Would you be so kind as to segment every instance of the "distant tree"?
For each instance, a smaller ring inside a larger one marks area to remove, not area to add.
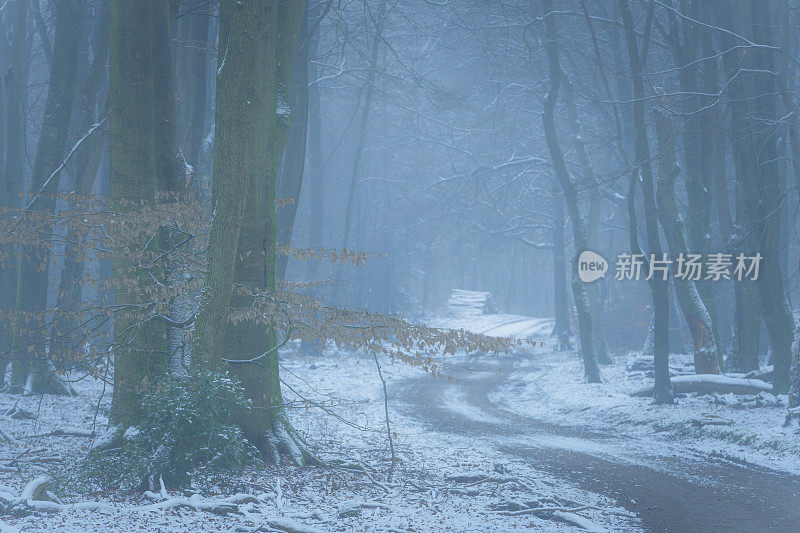
[[[593,340],[593,320],[586,288],[578,276],[578,255],[588,248],[588,232],[585,219],[579,207],[576,186],[568,171],[558,139],[554,119],[554,113],[562,78],[562,70],[560,64],[555,19],[551,0],[543,0],[542,4],[545,17],[546,40],[545,47],[549,67],[550,87],[546,98],[542,115],[543,127],[547,144],[556,176],[562,188],[573,231],[574,253],[572,260],[572,289],[577,311],[578,325],[585,378],[590,383],[601,382],[601,377]]]
[[[12,372],[12,384],[36,392],[68,392],[54,373],[54,366],[47,356],[48,332],[46,325],[46,314],[50,261],[52,225],[47,220],[55,210],[62,158],[65,152],[70,121],[78,80],[78,53],[87,11],[86,0],[65,0],[59,3],[56,15],[53,60],[43,121],[36,152],[28,197],[24,199],[28,217],[42,217],[39,229],[41,240],[37,243],[30,243],[22,246],[20,274],[18,280],[14,350],[16,357]]]

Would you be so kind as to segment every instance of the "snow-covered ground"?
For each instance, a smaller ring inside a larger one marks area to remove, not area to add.
[[[289,344],[282,353],[282,373],[291,419],[328,467],[254,466],[211,487],[130,494],[59,495],[62,503],[16,515],[0,515],[0,533],[23,531],[302,531],[501,531],[514,530],[561,531],[639,531],[642,526],[633,500],[622,502],[569,481],[529,454],[546,448],[584,454],[622,464],[640,465],[670,473],[677,458],[693,454],[758,465],[795,474],[800,473],[800,449],[797,426],[783,428],[787,399],[764,392],[753,395],[716,394],[679,396],[674,406],[658,406],[649,398],[631,395],[652,384],[650,362],[634,353],[617,357],[614,365],[603,366],[603,384],[584,384],[581,363],[575,352],[554,350],[551,320],[496,314],[438,319],[433,324],[500,336],[507,335],[544,340],[510,355],[450,356],[444,359],[445,376],[431,382],[421,369],[379,359],[388,388],[391,433],[398,460],[390,480],[390,459],[381,383],[372,357],[338,350],[315,353],[304,351],[300,343]],[[89,451],[95,432],[106,426],[111,394],[101,383],[85,379],[75,384],[78,396],[70,398],[0,395],[0,428],[12,441],[0,444],[0,502],[19,499],[33,479],[72,467]],[[671,370],[676,377],[692,373],[691,356],[672,355]],[[471,382],[470,386],[448,386],[452,375]],[[567,431],[545,431],[533,423],[546,423]],[[592,432],[610,437],[595,440]],[[425,389],[440,389],[427,397]]]
[[[60,495],[63,505],[49,504],[50,510],[27,511],[24,516],[0,516],[0,532],[173,531],[489,531],[523,530],[570,531],[637,530],[637,519],[608,498],[579,488],[502,454],[488,443],[423,428],[414,418],[395,411],[394,385],[423,374],[419,369],[383,361],[382,368],[390,390],[390,421],[399,462],[389,482],[390,457],[387,442],[382,389],[372,358],[339,351],[313,355],[304,354],[296,344],[284,352],[282,372],[292,419],[318,454],[331,467],[258,466],[212,488],[178,491],[170,487],[166,494],[110,494]],[[80,395],[70,398],[0,395],[0,413],[16,407],[20,415],[0,417],[0,426],[12,441],[0,444],[0,496],[17,499],[32,480],[62,469],[74,468],[90,449],[92,428],[101,431],[107,421],[111,393],[98,382],[83,380],[74,385]],[[56,434],[61,430],[83,436]]]
[[[632,396],[637,392],[652,386],[652,374],[648,360],[637,353],[618,356],[614,365],[602,366],[603,384],[584,384],[581,361],[575,352],[556,352],[522,360],[517,365],[514,372],[490,397],[493,402],[515,412],[564,426],[581,427],[616,434],[625,443],[620,453],[651,452],[658,449],[667,454],[672,447],[679,453],[689,453],[693,450],[739,460],[795,474],[800,473],[800,437],[796,423],[783,428],[787,405],[787,397],[764,392],[756,394],[703,394],[691,393],[678,396],[674,405],[655,405],[652,398]],[[670,359],[671,374],[678,380],[695,379],[689,375],[693,368],[692,357],[687,354],[671,354]],[[719,375],[716,381],[734,381]],[[753,384],[762,385],[761,381],[751,380]]]

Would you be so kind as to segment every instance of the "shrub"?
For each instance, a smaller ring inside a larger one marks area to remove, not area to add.
[[[234,419],[234,410],[243,409],[246,414],[250,407],[250,402],[244,395],[242,386],[235,378],[222,373],[199,369],[185,376],[166,376],[142,398],[142,424],[127,429],[121,439],[121,446],[95,450],[87,457],[77,475],[69,484],[80,490],[107,489],[133,490],[142,486],[148,479],[157,481],[160,475],[170,486],[183,486],[197,478],[207,478],[226,472],[236,472],[257,456],[257,452],[246,440]]]

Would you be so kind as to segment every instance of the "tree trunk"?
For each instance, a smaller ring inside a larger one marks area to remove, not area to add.
[[[546,18],[545,23],[546,33],[545,50],[548,58],[550,85],[542,114],[543,127],[554,170],[562,189],[572,225],[575,250],[572,260],[572,287],[577,313],[579,334],[581,345],[580,349],[584,365],[585,380],[593,384],[601,381],[600,370],[593,342],[593,322],[585,285],[578,277],[578,255],[588,247],[588,233],[585,221],[579,209],[576,186],[568,171],[558,139],[554,119],[554,112],[561,82],[562,72],[560,64],[554,15]],[[552,12],[552,0],[543,0],[544,13]]]
[[[275,292],[275,162],[283,151],[276,112],[281,97],[279,83],[288,73],[299,17],[304,8],[302,1],[283,7],[268,3],[242,3],[226,0],[221,5],[220,43],[225,52],[221,60],[217,81],[214,174],[215,215],[212,224],[207,257],[207,272],[196,329],[194,364],[223,365],[222,359],[249,359],[264,355],[257,363],[232,364],[255,408],[250,414],[237,418],[246,438],[263,452],[277,458],[279,453],[291,453],[299,443],[284,415],[274,331],[267,321],[246,321],[233,325],[228,320],[229,308],[252,304],[252,296],[233,292],[234,281],[252,291],[269,294]],[[308,454],[292,457],[300,464],[308,458]]]
[[[211,17],[210,3],[204,3],[192,10],[189,34],[190,39],[188,91],[189,97],[189,106],[187,130],[183,153],[187,162],[194,168],[195,175],[202,173],[200,157],[202,145],[205,137],[205,126],[207,105],[206,76],[207,72],[209,21]],[[202,180],[195,179],[196,183],[199,187]],[[219,54],[223,54],[225,50],[220,50]],[[203,197],[202,190],[199,197]]]
[[[588,238],[587,247],[593,251],[597,251],[598,243],[598,231],[601,207],[600,187],[584,146],[582,127],[578,118],[574,95],[571,89],[564,93],[568,111],[568,116],[573,143],[578,161],[582,169],[585,182],[591,187],[591,194],[589,202],[589,214],[587,222]],[[603,304],[600,292],[602,280],[591,284],[586,288],[589,299],[591,312],[593,319],[593,341],[598,360],[601,364],[609,364],[613,362],[603,326]]]
[[[759,123],[751,129],[753,140],[759,148],[756,153],[754,180],[746,184],[745,199],[755,238],[746,252],[749,257],[760,251],[763,258],[757,284],[759,290],[762,310],[769,335],[774,368],[773,385],[775,393],[787,393],[789,386],[789,372],[794,326],[793,317],[788,305],[779,258],[781,225],[780,206],[782,199],[775,132],[776,108],[773,52],[760,48],[753,52],[755,67],[754,78],[753,108]],[[750,0],[750,10],[753,38],[757,43],[772,44],[768,4],[757,0]]]
[[[137,206],[153,206],[156,200],[155,121],[154,108],[151,7],[160,0],[133,3],[126,0],[110,0],[110,17],[109,71],[110,75],[109,107],[110,129],[110,199],[115,210],[123,213]],[[156,322],[140,325],[142,318],[134,311],[117,313],[114,317],[114,386],[111,411],[111,422],[119,427],[136,426],[140,418],[140,398],[150,385],[162,375],[166,364],[166,355],[163,351],[165,328]],[[144,289],[151,281],[121,253],[113,261],[113,269],[116,306],[141,306]]]
[[[284,279],[289,256],[286,250],[291,244],[294,223],[299,203],[304,174],[309,105],[308,72],[308,14],[304,13],[298,35],[298,46],[295,50],[292,62],[290,103],[291,113],[291,125],[279,181],[278,199],[280,203],[276,212],[278,254],[276,259],[277,263],[276,279]]]
[[[630,11],[627,0],[619,0],[619,7],[625,34],[632,77],[634,98],[633,115],[635,134],[635,162],[628,194],[631,245],[633,253],[641,253],[636,233],[635,204],[635,195],[637,174],[641,176],[642,193],[643,193],[648,246],[651,257],[659,257],[663,255],[660,243],[653,180],[644,110],[644,86],[642,73],[643,65],[646,60],[654,3],[650,3],[643,42],[643,48],[640,54]],[[652,294],[654,330],[653,334],[655,379],[654,398],[657,403],[673,403],[673,396],[669,377],[668,350],[669,304],[668,281],[660,279],[657,275],[648,280]]]
[[[355,201],[360,177],[360,171],[366,139],[376,80],[378,56],[382,41],[382,34],[385,22],[386,0],[380,0],[377,13],[376,33],[373,39],[370,55],[370,61],[365,83],[363,89],[365,97],[361,117],[358,136],[345,209],[344,228],[342,243],[342,249],[346,250],[350,245],[354,211],[356,207]],[[334,303],[338,303],[338,296],[341,290],[341,274],[343,269],[339,268],[337,277],[334,282]]]
[[[56,311],[66,313],[60,319],[54,318],[50,333],[51,339],[50,352],[53,359],[74,359],[80,357],[81,331],[76,327],[78,323],[75,316],[68,311],[75,309],[79,302],[83,285],[82,274],[84,265],[79,257],[80,253],[71,243],[79,242],[78,228],[69,227],[65,246],[64,263],[59,282]],[[82,84],[82,91],[78,99],[83,103],[81,111],[80,132],[86,132],[107,114],[106,106],[107,96],[102,89],[106,79],[106,71],[108,56],[108,21],[109,15],[108,0],[104,0],[98,3],[95,13],[96,21],[90,41],[93,57]],[[91,195],[107,145],[107,141],[102,134],[96,133],[86,140],[86,145],[73,157],[76,161],[74,185],[72,189],[77,195],[80,201],[87,198]]]
[[[0,117],[4,122],[4,142],[0,149],[4,149],[4,156],[2,178],[2,201],[0,208],[19,208],[19,194],[22,189],[23,177],[22,156],[24,152],[23,113],[25,93],[24,89],[27,84],[27,70],[24,65],[29,4],[29,0],[17,0],[14,5],[13,24],[11,34],[10,56],[3,72],[5,93],[4,108],[4,117]],[[5,370],[13,355],[13,321],[19,265],[17,246],[7,243],[0,246],[0,311],[6,319],[0,335],[0,369],[5,376]],[[22,388],[27,377],[27,365],[21,362],[15,376],[12,368],[12,383]]]
[[[60,164],[66,148],[71,113],[76,92],[78,73],[78,54],[87,7],[85,0],[64,0],[58,4],[54,44],[54,55],[43,121],[35,159],[27,203],[32,211],[48,214],[54,213],[60,176],[53,173]],[[67,389],[52,372],[53,367],[47,358],[48,333],[46,325],[48,282],[52,228],[48,222],[41,221],[37,230],[43,236],[41,244],[23,246],[21,256],[22,265],[17,287],[17,320],[15,348],[20,369],[14,372],[18,386],[25,379],[25,389],[34,392],[66,393]]]
[[[679,68],[678,79],[680,88],[687,96],[681,99],[685,115],[681,131],[682,144],[686,163],[685,182],[688,204],[686,221],[684,229],[688,251],[705,257],[710,253],[711,223],[713,158],[709,150],[713,137],[712,129],[713,109],[701,109],[701,103],[697,94],[701,92],[698,69],[701,62],[697,61],[698,36],[694,24],[678,21],[677,16],[670,11],[671,39],[674,61]],[[715,350],[718,343],[718,336],[716,328],[716,307],[712,282],[701,279],[693,283],[709,318],[708,326],[713,337]],[[694,318],[690,322],[690,329],[695,340],[695,353],[697,354],[697,339],[705,333]],[[698,0],[692,0],[687,7],[690,16],[699,19],[699,6]],[[706,374],[711,368],[710,363],[705,363],[698,371]],[[679,24],[683,38],[681,42],[678,30]],[[719,368],[721,359],[713,366]],[[674,257],[676,252],[670,247]]]
[[[311,84],[308,88],[308,163],[309,175],[305,180],[308,184],[310,195],[309,209],[310,213],[309,243],[311,247],[323,247],[324,201],[324,169],[321,138],[322,122],[319,84],[314,83],[318,78],[320,70],[316,62],[319,45],[319,23],[309,36],[308,51],[309,66],[308,74]],[[315,24],[321,15],[320,10],[321,2],[317,1],[310,10],[310,18]],[[309,267],[309,276],[313,281],[319,269],[320,261],[311,260]]]
[[[749,134],[745,134],[751,127],[749,116],[751,112],[748,104],[747,83],[738,77],[740,67],[738,53],[734,51],[723,55],[723,62],[726,79],[733,80],[728,87],[730,113],[729,132],[732,148],[733,161],[736,172],[736,221],[730,241],[732,254],[745,253],[749,246],[746,241],[751,240],[749,214],[746,202],[747,193],[746,184],[754,179],[755,148]],[[730,358],[727,365],[730,370],[748,372],[759,368],[758,350],[761,325],[756,282],[748,280],[734,282],[734,327]],[[722,2],[717,5],[716,15],[722,27],[733,30],[732,13],[742,13],[742,3]],[[720,36],[723,49],[728,49],[739,42],[724,31]]]
[[[673,273],[677,274],[675,261],[681,256],[688,258],[689,251],[683,224],[675,200],[675,180],[681,168],[677,165],[675,151],[675,132],[670,119],[662,113],[656,111],[656,130],[658,139],[659,161],[657,196],[658,214],[673,262]],[[711,327],[711,319],[692,279],[681,279],[676,275],[674,279],[675,291],[680,308],[690,330],[693,342],[695,372],[701,374],[717,374],[720,370],[717,362],[715,345]]]
[[[554,328],[553,333],[557,338],[560,350],[568,349],[571,333],[569,310],[569,298],[567,286],[566,271],[567,265],[565,256],[566,250],[565,234],[564,227],[566,222],[564,214],[563,197],[560,187],[553,189],[555,215],[554,219],[553,242],[554,303]]]

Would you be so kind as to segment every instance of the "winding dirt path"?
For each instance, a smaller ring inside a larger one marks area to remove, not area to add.
[[[721,457],[681,449],[679,441],[670,447],[647,450],[617,435],[573,427],[564,427],[509,411],[491,402],[490,393],[505,382],[514,369],[515,360],[511,358],[475,358],[470,369],[450,369],[448,374],[457,379],[451,381],[427,376],[401,382],[392,395],[400,400],[397,406],[404,415],[415,419],[431,430],[479,439],[505,454],[522,458],[533,467],[564,479],[581,488],[612,497],[623,507],[637,514],[647,531],[704,532],[736,532],[751,533],[763,531],[800,532],[800,477]]]

